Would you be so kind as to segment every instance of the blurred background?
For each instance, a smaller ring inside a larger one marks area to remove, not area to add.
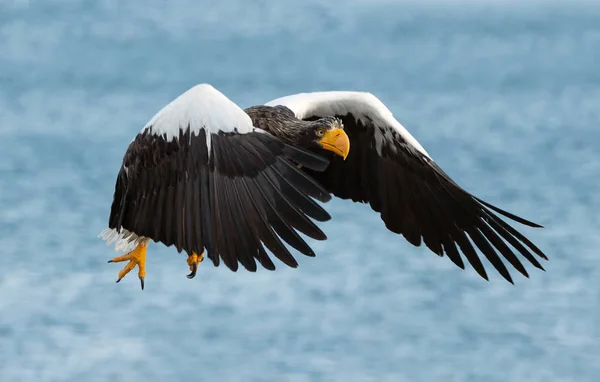
[[[192,0],[162,1],[0,0],[0,381],[423,381],[578,381],[597,381],[600,377],[600,269],[598,249],[600,245],[600,70],[600,2],[454,1],[427,2],[347,0],[330,1]],[[113,283],[122,265],[105,264],[115,253],[95,236],[106,227],[117,172],[128,143],[154,113],[186,89],[208,81],[243,108],[291,93],[324,90],[363,90],[376,94],[454,179],[482,199],[546,226],[538,230],[518,227],[550,256],[544,273],[530,266],[530,280],[513,271],[515,286],[508,284],[486,263],[491,282],[480,279],[472,269],[462,271],[450,262],[387,231],[370,207],[336,199],[327,205],[334,219],[321,225],[330,238],[325,242],[309,241],[318,254],[316,258],[297,257],[301,266],[293,270],[276,261],[278,271],[236,272],[204,262],[194,280],[188,280],[185,256],[156,243],[149,247],[146,288],[142,293],[135,272],[118,284]]]

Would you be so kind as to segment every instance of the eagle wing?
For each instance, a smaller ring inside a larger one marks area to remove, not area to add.
[[[350,153],[345,161],[338,157],[332,157],[329,167],[323,172],[307,171],[335,196],[363,203],[369,203],[372,209],[379,213],[387,228],[391,231],[404,236],[407,241],[416,246],[423,244],[439,256],[447,255],[453,263],[464,270],[464,264],[460,251],[481,277],[487,280],[488,275],[474,247],[479,250],[505,279],[512,283],[511,275],[501,259],[500,255],[522,274],[528,278],[527,271],[515,253],[519,253],[537,268],[544,269],[533,254],[548,260],[541,250],[497,215],[502,215],[519,223],[533,227],[542,227],[498,208],[474,196],[455,183],[435,162],[417,141],[393,116],[389,109],[371,93],[331,91],[329,92],[303,93],[284,97],[268,102],[269,106],[279,105],[289,107],[299,119],[312,120],[328,116],[335,116],[341,119],[350,141]]]
[[[274,270],[275,266],[265,251],[265,247],[288,266],[296,267],[297,263],[284,242],[308,256],[314,256],[314,252],[300,236],[298,232],[318,240],[326,240],[326,235],[310,220],[326,221],[331,217],[313,198],[326,203],[331,197],[327,191],[293,164],[297,163],[316,171],[323,170],[328,164],[327,160],[314,154],[285,144],[275,137],[255,127],[246,113],[211,85],[201,84],[192,88],[174,100],[155,115],[129,145],[118,175],[109,220],[109,233],[105,238],[119,238],[126,243],[138,237],[146,237],[169,246],[173,245],[180,251],[202,253],[205,249],[216,267],[221,260],[233,271],[238,270],[238,262],[251,272],[257,269],[255,259],[267,269]]]

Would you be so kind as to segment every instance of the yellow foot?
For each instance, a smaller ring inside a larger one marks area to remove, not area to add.
[[[115,282],[119,283],[123,277],[127,274],[137,265],[139,269],[138,274],[141,284],[141,289],[144,290],[144,280],[146,272],[145,270],[146,254],[147,242],[142,242],[132,251],[122,256],[115,257],[107,263],[129,261],[129,263],[119,272],[117,281]]]
[[[192,255],[188,256],[187,261],[189,268],[191,272],[187,277],[190,279],[194,278],[196,274],[198,266],[204,259],[204,253],[202,253],[199,257],[196,253],[192,253]]]

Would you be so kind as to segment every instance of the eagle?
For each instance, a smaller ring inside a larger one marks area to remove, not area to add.
[[[98,235],[122,254],[108,262],[128,262],[118,275],[116,283],[137,266],[142,289],[144,290],[146,249],[151,240],[187,253],[188,278],[193,278],[206,255],[216,267],[222,262],[233,272],[241,265],[250,272],[256,271],[259,263],[266,270],[276,270],[269,252],[288,267],[299,266],[289,247],[312,258],[316,254],[299,233],[315,240],[326,240],[327,236],[316,224],[332,219],[322,204],[336,197],[370,205],[391,232],[401,235],[413,246],[423,245],[440,257],[445,255],[460,268],[465,269],[465,258],[482,278],[489,280],[476,248],[507,282],[514,283],[501,257],[525,277],[529,276],[517,253],[537,268],[544,269],[536,257],[549,260],[540,249],[498,215],[533,228],[542,226],[503,210],[467,192],[444,172],[421,145],[394,117],[389,109],[372,93],[353,91],[329,91],[294,94],[243,110],[210,84],[198,84],[177,97],[152,117],[130,143],[118,173],[107,228]]]

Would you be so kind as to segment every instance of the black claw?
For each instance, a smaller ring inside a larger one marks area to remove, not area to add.
[[[198,266],[198,264],[194,263],[192,266],[192,272],[186,276],[188,277],[186,278],[190,279],[194,278],[196,275],[197,270]]]
[[[140,277],[141,287],[142,290],[144,290],[144,277]]]
[[[116,283],[119,283],[122,279],[123,278],[118,278],[116,281]]]
[[[107,263],[111,263],[114,261],[112,260],[108,260]]]

